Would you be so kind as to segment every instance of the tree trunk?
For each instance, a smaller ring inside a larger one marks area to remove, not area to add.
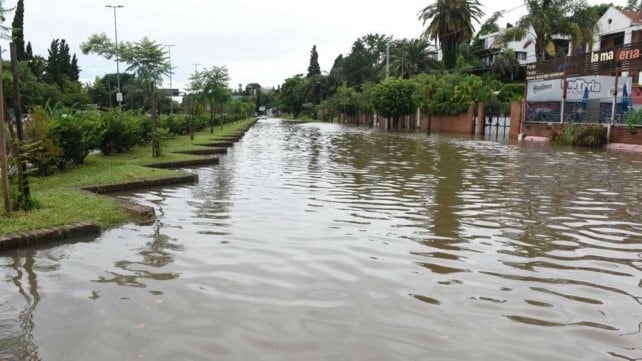
[[[150,97],[151,121],[152,143],[152,155],[154,158],[160,156],[160,144],[159,137],[157,133],[157,109],[156,98],[153,85],[150,88]]]
[[[222,103],[219,107],[219,120],[220,128],[223,129],[223,122],[224,106]]]
[[[26,210],[29,206],[30,190],[29,183],[26,175],[27,165],[21,155],[21,150],[24,140],[22,125],[22,120],[20,92],[17,55],[15,43],[10,43],[11,62],[13,78],[13,89],[14,109],[16,121],[17,140],[16,153],[14,156],[17,160],[18,187],[20,195],[18,203],[20,207]]]
[[[214,117],[213,104],[213,99],[214,98],[210,97],[210,128],[211,134],[213,134],[214,120],[213,115]]]
[[[195,108],[193,104],[192,105],[192,101],[188,100],[189,108],[189,112],[190,116],[189,121],[189,128],[190,140],[193,141],[194,139],[194,128],[195,112]]]
[[[5,117],[4,100],[2,81],[2,60],[0,55],[0,169],[2,180],[2,187],[4,203],[4,208],[6,213],[10,213],[12,211],[9,180],[8,173],[9,172],[7,159],[5,137],[5,127],[6,121]]]

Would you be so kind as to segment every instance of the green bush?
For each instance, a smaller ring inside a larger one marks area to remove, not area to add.
[[[151,126],[149,117],[133,111],[127,112],[122,112],[116,110],[102,113],[101,118],[100,143],[101,154],[108,155],[115,153],[121,153],[129,150],[136,145],[141,145],[148,144],[151,140]]]
[[[49,125],[48,133],[49,139],[63,151],[57,163],[59,169],[64,169],[68,161],[70,161],[77,165],[82,163],[91,150],[97,148],[99,144],[100,114],[92,111],[86,112],[76,112],[70,111],[70,114],[64,114],[60,113],[54,114]]]
[[[642,108],[637,108],[639,109],[632,109],[628,111],[625,115],[624,120],[627,125],[631,128],[642,125]]]
[[[603,147],[607,142],[607,129],[600,125],[591,125],[591,126],[575,124],[565,124],[559,131],[553,132],[551,139],[554,142],[558,144],[585,147]]]
[[[23,149],[25,159],[36,168],[36,172],[40,175],[46,175],[52,167],[58,164],[63,155],[63,151],[53,140],[49,135],[49,127],[51,121],[45,112],[41,107],[35,107],[30,116],[30,120],[26,123],[25,132],[27,143]]]
[[[421,74],[412,79],[418,86],[418,91],[417,95],[421,108],[431,114],[439,115],[437,114],[455,115],[465,113],[469,108],[472,103],[497,101],[497,97],[494,93],[500,88],[500,83],[496,81],[482,78],[474,75],[448,74],[438,76],[425,74]]]
[[[164,115],[159,118],[159,127],[162,128],[167,129],[168,133],[172,135],[184,135],[189,134],[189,116],[186,114],[177,114],[173,115]]]

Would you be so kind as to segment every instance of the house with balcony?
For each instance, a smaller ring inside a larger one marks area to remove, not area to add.
[[[592,50],[593,54],[600,54],[609,49],[615,49],[617,53],[630,54],[635,54],[637,50],[638,58],[642,47],[642,8],[636,11],[626,10],[621,10],[614,7],[610,7],[597,22],[597,33],[594,38]],[[635,106],[642,106],[642,79],[641,72],[642,70],[637,59],[625,59],[629,61],[619,75],[631,77],[631,95],[632,101]],[[629,53],[625,53],[628,49]]]
[[[502,37],[507,28],[511,28],[509,23],[506,28],[499,29],[501,31],[480,35],[479,38],[483,44],[483,49],[480,56],[486,66],[491,66],[502,52],[506,49],[511,49],[515,54],[517,59],[522,66],[536,61],[534,30],[531,29],[523,39],[514,41],[504,42]],[[565,53],[570,55],[571,47],[571,42],[569,36],[555,36],[554,40],[556,48],[561,53]]]
[[[505,48],[513,50],[520,65],[524,65],[535,60],[535,49],[534,42],[529,44],[527,38],[517,41],[513,41],[506,43],[502,40],[502,36],[505,30],[504,28],[499,31],[478,36],[483,45],[483,49],[480,56],[485,66],[490,67]]]

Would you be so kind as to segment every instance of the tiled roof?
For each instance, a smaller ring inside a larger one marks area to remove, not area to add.
[[[638,11],[620,10],[624,15],[631,19],[632,23],[637,24],[638,24],[642,23],[642,13]]]

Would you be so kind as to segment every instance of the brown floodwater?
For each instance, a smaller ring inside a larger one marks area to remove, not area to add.
[[[326,124],[287,124],[275,119],[258,122],[215,166],[187,170],[199,174],[199,184],[146,190],[119,196],[155,207],[159,219],[152,225],[127,224],[94,237],[0,254],[0,359],[31,360],[616,360],[642,359],[642,155],[551,147],[546,144],[509,145],[440,135],[398,134]]]

